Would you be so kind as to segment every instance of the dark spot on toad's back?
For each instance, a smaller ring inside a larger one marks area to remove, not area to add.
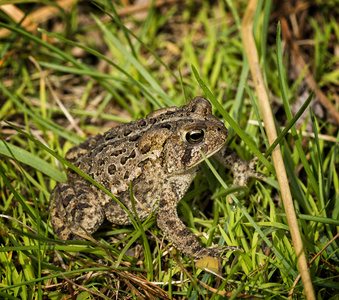
[[[134,135],[130,137],[129,140],[130,142],[134,142],[138,140],[141,136],[139,135]]]
[[[151,147],[151,146],[152,145],[148,144],[146,145],[140,149],[140,152],[143,154],[145,154],[150,151]]]
[[[112,175],[116,172],[116,166],[113,164],[112,164],[108,166],[108,172],[111,176]]]

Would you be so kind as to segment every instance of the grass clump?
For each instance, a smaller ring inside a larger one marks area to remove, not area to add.
[[[242,16],[247,4],[243,1],[157,3],[145,10],[128,10],[121,1],[113,6],[104,0],[93,5],[83,1],[70,7],[60,7],[48,22],[35,20],[38,30],[31,29],[24,20],[15,22],[8,11],[2,10],[1,35],[0,129],[0,184],[1,232],[0,265],[1,269],[0,298],[13,299],[111,299],[218,299],[242,297],[286,299],[291,292],[293,299],[302,299],[304,295],[288,225],[280,199],[279,189],[257,103],[240,33]],[[107,222],[93,236],[93,240],[61,242],[50,229],[48,205],[51,191],[57,183],[66,180],[65,169],[72,166],[63,158],[69,149],[91,135],[144,116],[157,108],[182,105],[197,95],[205,96],[212,102],[215,116],[226,119],[230,135],[228,145],[247,161],[256,155],[262,163],[261,171],[268,177],[266,182],[252,181],[241,199],[227,200],[233,176],[212,161],[204,163],[190,190],[179,204],[178,211],[185,223],[204,245],[232,245],[242,247],[245,251],[231,254],[218,265],[209,265],[210,270],[198,268],[191,259],[176,252],[162,236],[152,215],[145,223],[135,218],[134,226],[113,226]],[[338,9],[327,3],[310,4],[297,10],[266,1],[258,4],[255,22],[255,33],[265,82],[269,91],[277,127],[291,127],[291,134],[283,130],[279,139],[305,249],[315,292],[319,299],[337,299],[339,260],[337,243],[339,220],[338,139],[338,124],[336,118],[338,86],[337,57],[333,54],[338,38],[338,26],[334,20]],[[285,11],[291,11],[301,19],[297,26],[292,17],[286,21],[289,29],[300,34],[299,55],[290,44],[283,25],[283,53],[275,44],[277,19],[286,20]],[[26,14],[26,19],[51,5],[51,1],[16,1],[16,7]],[[319,13],[321,9],[328,10],[328,15]],[[306,109],[305,101],[310,102],[311,108]],[[304,13],[311,22],[303,21]],[[308,66],[300,62],[300,54]],[[307,73],[313,74],[313,82]]]

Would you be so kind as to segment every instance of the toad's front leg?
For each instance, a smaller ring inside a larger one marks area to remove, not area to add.
[[[159,208],[157,212],[157,221],[158,227],[162,230],[164,234],[170,242],[172,242],[175,247],[176,248],[185,254],[189,256],[193,255],[194,258],[213,257],[219,257],[222,253],[226,251],[230,251],[239,250],[240,248],[232,246],[228,246],[220,248],[205,248],[200,245],[193,233],[190,232],[179,218],[177,212],[177,196],[170,186],[168,187],[164,187],[161,199],[159,203]]]
[[[213,155],[213,158],[217,160],[220,164],[227,168],[231,169],[233,173],[233,186],[241,186],[246,185],[247,181],[252,177],[262,180],[265,180],[265,178],[262,174],[258,173],[254,170],[257,163],[257,159],[256,157],[251,160],[247,162],[242,160],[233,150],[229,148],[225,145],[220,151]]]

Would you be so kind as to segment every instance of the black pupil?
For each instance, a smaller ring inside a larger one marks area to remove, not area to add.
[[[188,132],[186,135],[186,140],[190,143],[196,143],[200,142],[203,138],[204,137],[204,133],[203,130],[196,130],[194,131]]]

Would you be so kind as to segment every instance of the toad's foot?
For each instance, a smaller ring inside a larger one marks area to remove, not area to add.
[[[206,257],[216,257],[226,258],[225,252],[236,251],[236,250],[241,251],[243,250],[239,247],[233,246],[225,246],[223,247],[213,246],[211,247],[205,248],[201,247],[201,249],[197,251],[197,252],[193,254],[194,258],[198,259]]]
[[[258,162],[258,158],[256,156],[251,160],[247,162],[242,160],[235,152],[226,146],[225,145],[222,149],[213,156],[217,161],[225,167],[231,169],[233,173],[234,180],[233,182],[233,186],[243,186],[247,184],[249,178],[253,177],[262,180],[266,180],[265,176],[255,171],[255,168]]]

